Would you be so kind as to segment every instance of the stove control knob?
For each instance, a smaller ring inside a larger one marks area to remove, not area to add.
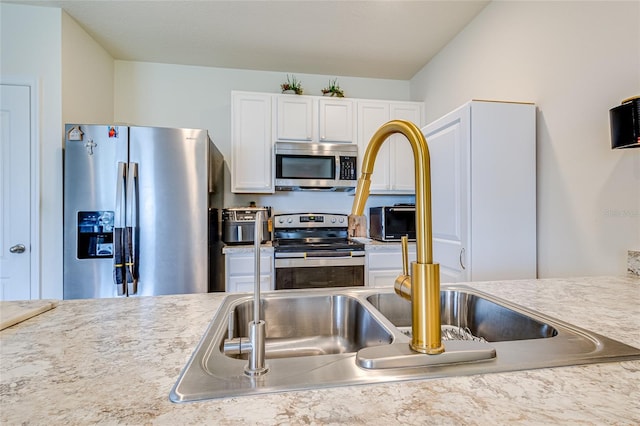
[[[331,218],[331,223],[336,223],[336,218],[334,217]]]
[[[340,223],[344,223],[344,218],[342,217],[340,217],[339,220]]]
[[[293,218],[288,218],[287,221],[287,223],[292,223],[293,222]]]

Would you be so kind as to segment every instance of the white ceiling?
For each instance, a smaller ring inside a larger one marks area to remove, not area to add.
[[[232,68],[407,80],[414,76],[432,57],[470,22],[490,2],[485,0],[397,1],[320,1],[304,0],[292,1],[151,0],[62,0],[1,0],[6,2],[58,7],[64,10],[116,59],[136,61]]]

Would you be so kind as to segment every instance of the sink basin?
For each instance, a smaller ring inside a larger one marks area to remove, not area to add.
[[[266,359],[349,353],[365,347],[393,343],[393,334],[384,327],[358,299],[346,295],[334,294],[332,295],[301,297],[266,298],[261,301],[260,316],[266,323],[266,332],[265,355]],[[253,320],[254,308],[253,299],[236,304],[228,317],[230,333],[226,336],[234,338],[249,336],[249,322]],[[248,358],[246,353],[226,352],[228,356],[244,359]]]
[[[530,339],[549,338],[557,335],[558,331],[549,324],[480,296],[467,291],[443,290],[441,294],[441,325],[449,325],[465,329],[474,336],[480,337],[489,342],[498,342]],[[368,301],[395,326],[410,333],[411,323],[411,302],[399,297],[393,293],[380,293],[366,297]]]
[[[266,322],[266,361],[269,371],[262,376],[250,377],[242,373],[247,364],[246,355],[225,349],[224,340],[248,336],[248,324],[253,318],[253,302],[250,294],[236,294],[227,296],[171,391],[170,398],[174,403],[255,394],[450,376],[455,376],[636,359],[640,359],[640,350],[616,341],[462,285],[446,285],[441,288],[442,325],[466,328],[472,335],[485,340],[495,352],[495,357],[475,362],[446,363],[424,366],[411,365],[400,368],[369,368],[367,362],[358,361],[360,354],[403,348],[398,353],[406,354],[410,339],[407,335],[411,325],[411,305],[389,289],[348,288],[278,291],[263,294],[260,307],[262,319]],[[461,342],[445,342],[446,353]],[[424,355],[412,353],[413,357],[438,357],[442,355]]]

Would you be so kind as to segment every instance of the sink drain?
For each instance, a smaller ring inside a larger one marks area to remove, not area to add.
[[[472,334],[468,327],[461,327],[450,325],[441,325],[441,337],[443,341],[456,340],[476,341],[483,342],[487,342],[483,337],[479,337]],[[405,335],[411,338],[412,336],[412,328],[409,326],[405,327],[398,327],[399,330]]]

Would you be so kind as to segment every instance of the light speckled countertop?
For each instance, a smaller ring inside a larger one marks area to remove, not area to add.
[[[613,363],[347,387],[233,398],[175,405],[168,400],[169,392],[224,297],[219,294],[192,295],[63,301],[53,309],[0,332],[0,423],[5,424],[218,424],[452,424],[525,424],[636,425],[640,423],[640,361]],[[628,277],[583,278],[472,283],[473,287],[640,348],[640,279]]]

